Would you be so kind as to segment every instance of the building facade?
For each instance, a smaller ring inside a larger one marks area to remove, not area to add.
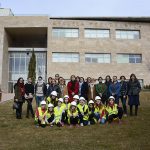
[[[131,73],[135,73],[137,77],[141,82],[144,85],[150,84],[150,18],[148,17],[71,17],[59,17],[37,16],[0,16],[0,82],[2,89],[12,93],[13,85],[19,77],[23,77],[26,80],[28,72],[28,65],[33,47],[36,54],[36,58],[37,62],[36,67],[37,78],[40,74],[46,81],[49,76],[55,77],[54,76],[57,72],[66,79],[69,79],[72,74],[85,77],[85,78],[89,76],[97,79],[101,75],[104,79],[106,75],[114,76],[115,75],[120,76],[124,74],[128,80]]]

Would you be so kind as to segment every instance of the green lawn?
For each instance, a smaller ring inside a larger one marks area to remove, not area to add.
[[[113,150],[137,150],[150,149],[150,92],[141,92],[141,105],[139,109],[139,113],[137,117],[130,117],[124,118],[121,125],[117,124],[107,125],[98,125],[76,128],[62,127],[64,128],[52,127],[54,128],[46,127],[45,129],[41,128],[36,128],[34,125],[34,121],[32,118],[28,119],[25,118],[26,104],[24,104],[23,109],[23,120],[15,120],[15,110],[13,113],[12,106],[12,101],[7,102],[0,104],[0,150],[14,150],[12,149],[22,150],[26,149],[29,150],[36,149],[43,150],[47,149],[64,150],[107,150],[115,149]]]

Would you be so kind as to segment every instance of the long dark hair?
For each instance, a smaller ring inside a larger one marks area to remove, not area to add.
[[[135,80],[133,81],[137,82],[138,80],[135,74],[132,73],[130,76],[130,78],[129,82],[133,82],[132,81],[131,77],[134,76]]]
[[[111,75],[107,75],[105,78],[105,83],[108,83],[107,78],[108,76],[109,78],[109,82],[112,82],[112,80],[110,76]]]
[[[76,80],[72,81],[72,77],[75,77],[76,79],[75,75],[71,75],[70,79],[72,84],[71,89],[73,92],[75,89],[75,85],[77,81]]]
[[[52,82],[53,81],[49,82],[50,78],[52,81],[52,77],[49,77],[48,80],[48,84],[51,84]]]
[[[24,84],[24,80],[21,76],[20,78],[18,78],[17,82],[14,86],[14,90],[16,86],[19,86],[21,78],[23,80],[23,84]]]

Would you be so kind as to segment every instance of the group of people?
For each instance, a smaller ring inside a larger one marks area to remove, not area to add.
[[[45,127],[46,125],[53,126],[53,125],[62,126],[65,124],[72,126],[82,126],[94,124],[99,123],[103,124],[107,122],[110,123],[114,121],[120,122],[123,115],[127,117],[127,110],[126,101],[128,97],[128,104],[130,107],[130,115],[133,116],[133,106],[135,106],[135,116],[137,116],[138,108],[140,104],[139,99],[139,94],[141,90],[141,87],[139,82],[135,75],[131,73],[129,81],[126,80],[125,76],[121,76],[118,81],[117,76],[113,76],[112,80],[108,74],[104,81],[102,77],[98,77],[98,83],[96,83],[96,79],[88,77],[86,80],[82,77],[71,75],[70,80],[66,85],[64,78],[59,76],[60,75],[56,73],[55,78],[49,77],[46,85],[41,76],[39,76],[36,84],[34,85],[31,78],[28,78],[28,83],[24,84],[23,78],[19,78],[17,82],[14,87],[15,91],[15,95],[14,100],[17,103],[18,107],[16,110],[16,118],[21,120],[22,116],[22,106],[25,101],[27,101],[27,110],[26,117],[29,118],[29,110],[33,118],[35,118],[35,122],[36,126],[40,126]],[[36,107],[35,114],[32,107],[32,102],[35,95]]]

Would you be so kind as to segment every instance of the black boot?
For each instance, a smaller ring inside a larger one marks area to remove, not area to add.
[[[138,106],[135,106],[135,116],[137,116],[138,108]]]
[[[133,106],[131,104],[130,107],[130,116],[134,115],[133,114],[132,111]]]

